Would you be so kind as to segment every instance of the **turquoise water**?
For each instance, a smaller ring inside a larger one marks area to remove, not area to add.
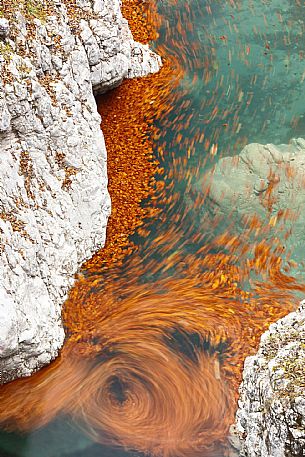
[[[186,2],[178,1],[175,7],[168,1],[158,1],[159,9],[163,19],[159,38],[155,45],[157,51],[159,45],[165,45],[168,54],[177,57],[185,75],[172,95],[173,111],[157,121],[162,134],[160,144],[166,143],[165,159],[160,161],[167,171],[175,167],[174,160],[185,157],[189,144],[193,149],[188,161],[175,171],[175,189],[182,197],[170,208],[162,208],[167,215],[162,224],[171,226],[174,213],[178,220],[177,225],[184,232],[185,252],[195,252],[198,246],[191,243],[192,236],[202,229],[203,216],[208,209],[207,204],[194,206],[202,177],[222,157],[238,155],[248,143],[275,144],[288,144],[292,138],[303,137],[305,130],[305,113],[303,101],[305,94],[305,63],[304,6],[294,1],[206,1],[193,0]],[[223,225],[210,229],[205,225],[206,235],[201,238],[201,244],[208,244],[215,233],[222,233]],[[154,243],[155,253],[151,253],[152,238],[142,249],[146,254],[162,261],[162,251]],[[177,142],[177,117],[182,118],[178,126],[183,139]],[[210,152],[212,144],[217,144],[217,154],[211,156]],[[184,28],[183,33],[177,26],[180,22]],[[177,97],[175,92],[183,92],[183,97]],[[135,236],[136,243],[141,243],[141,238]],[[158,221],[154,226],[158,234]],[[177,238],[177,247],[182,241]],[[205,138],[199,138],[202,132]],[[182,107],[186,102],[187,108]]]
[[[187,14],[194,30],[186,34],[183,49],[178,48],[179,34],[175,27],[177,15],[183,16],[185,7],[181,1],[175,11],[163,3],[161,10],[165,10],[168,21],[161,33],[160,42],[165,41],[174,54],[178,55],[187,74],[180,85],[187,88],[187,98],[193,102],[190,109],[196,113],[192,123],[193,132],[198,125],[205,133],[212,143],[219,143],[223,156],[240,152],[242,144],[253,142],[268,143],[287,143],[293,137],[303,134],[304,118],[303,96],[305,91],[304,80],[304,22],[302,18],[304,8],[293,2],[274,1],[210,2],[187,1],[191,14]],[[228,128],[222,128],[224,123],[228,123]],[[293,125],[293,120],[298,120],[297,125]],[[238,142],[239,138],[243,138],[242,143]],[[218,112],[213,114],[216,107]]]
[[[184,91],[184,100],[189,101],[188,108],[181,108],[181,104],[175,105],[176,97],[173,93],[173,110],[170,117],[158,119],[159,127],[164,133],[164,139],[170,152],[163,163],[166,170],[172,168],[172,159],[185,155],[185,148],[180,148],[176,138],[175,119],[180,114],[186,119],[193,114],[191,125],[181,129],[185,144],[192,141],[198,131],[203,132],[211,144],[218,144],[218,153],[214,156],[209,153],[210,145],[206,148],[202,140],[196,139],[188,165],[190,170],[197,169],[199,173],[186,183],[183,173],[187,176],[187,169],[184,170],[175,190],[181,193],[181,200],[169,210],[164,207],[164,214],[168,213],[168,224],[172,224],[172,213],[182,214],[177,219],[177,226],[184,224],[190,228],[181,227],[186,237],[195,232],[203,212],[191,207],[192,193],[201,174],[212,166],[220,157],[238,154],[244,145],[252,142],[269,143],[288,143],[292,137],[302,136],[305,131],[305,59],[304,6],[292,1],[216,1],[210,2],[195,0],[181,1],[174,7],[166,0],[158,0],[159,9],[164,19],[159,39],[154,45],[166,44],[169,53],[178,56],[186,73],[177,90]],[[141,457],[138,453],[102,446],[94,443],[64,416],[38,431],[22,436],[15,434],[0,433],[0,457]],[[154,234],[139,253],[144,257],[153,246]],[[199,245],[184,239],[186,252],[195,252]],[[162,264],[162,251],[150,255]],[[182,33],[177,26],[181,17],[186,30]],[[211,234],[207,233],[200,243],[208,242]],[[222,451],[215,450],[215,457],[223,457]],[[142,281],[155,279],[146,274]],[[142,242],[141,237],[133,237],[138,244]],[[192,24],[193,30],[187,30],[187,24]],[[176,244],[182,244],[179,238]]]

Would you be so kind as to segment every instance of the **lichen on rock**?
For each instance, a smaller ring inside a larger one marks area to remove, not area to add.
[[[247,357],[244,368],[243,382],[240,388],[239,408],[237,414],[237,430],[242,440],[242,450],[241,455],[252,457],[285,457],[302,456],[305,448],[305,308],[303,303],[298,310],[288,315],[271,326],[269,330],[263,334],[258,352],[255,356]]]
[[[107,156],[94,94],[103,92],[120,84],[124,78],[140,76],[157,71],[161,65],[160,58],[146,47],[134,41],[126,20],[122,17],[119,0],[65,1],[38,2],[21,1],[18,5],[12,2],[2,14],[0,29],[0,144],[1,148],[0,165],[0,278],[0,384],[21,376],[27,376],[56,357],[64,339],[61,317],[61,307],[74,280],[74,274],[83,262],[104,245],[107,220],[110,212],[110,200],[107,189]]]

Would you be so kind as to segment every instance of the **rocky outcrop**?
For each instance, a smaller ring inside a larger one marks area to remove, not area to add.
[[[241,455],[251,457],[299,457],[304,455],[305,447],[305,307],[303,303],[298,311],[292,313],[270,326],[269,330],[262,336],[258,353],[254,356],[247,358],[244,367],[243,382],[240,388],[239,408],[237,414],[237,430],[242,440],[242,448]]]
[[[304,261],[305,233],[304,229],[305,199],[305,141],[299,138],[291,141],[290,145],[251,144],[245,147],[239,156],[221,158],[213,169],[205,175],[199,186],[207,193],[209,212],[205,215],[210,221],[217,215],[220,219],[221,227],[229,227],[232,233],[237,233],[242,236],[254,215],[258,220],[253,233],[257,240],[269,238],[273,245],[280,243],[295,262],[295,275],[301,275],[300,263]],[[262,337],[258,352],[255,356],[248,357],[245,362],[236,423],[237,434],[240,438],[241,456],[254,457],[284,457],[303,456],[305,451],[305,306],[303,301],[299,309],[272,325]]]
[[[107,189],[106,151],[93,92],[103,92],[118,85],[124,78],[140,76],[157,71],[160,66],[160,59],[144,45],[134,42],[126,20],[122,17],[119,0],[80,0],[75,3],[61,1],[47,2],[47,11],[39,2],[32,5],[32,10],[9,11],[9,20],[0,18],[0,65],[1,69],[0,94],[0,279],[0,384],[21,376],[26,376],[55,358],[64,338],[61,317],[61,307],[73,282],[74,274],[83,262],[104,244],[106,224],[110,211],[110,200]]]

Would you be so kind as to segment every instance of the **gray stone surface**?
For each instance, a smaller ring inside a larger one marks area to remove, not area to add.
[[[34,19],[34,32],[29,33],[23,16],[17,12],[15,16],[18,34],[14,41],[7,39],[0,50],[0,198],[0,383],[22,376],[27,376],[56,357],[64,338],[61,317],[61,307],[74,280],[74,275],[82,263],[104,244],[107,219],[110,212],[110,200],[107,189],[106,150],[93,92],[103,92],[119,84],[124,78],[139,76],[157,71],[161,64],[160,59],[145,46],[134,42],[126,20],[121,15],[119,0],[78,1],[83,10],[94,13],[94,18],[81,19],[78,32],[73,34],[64,3],[57,0],[53,2],[56,14],[43,20]],[[25,50],[20,56],[16,51],[16,44]]]
[[[242,440],[242,447],[241,456],[256,457],[303,457],[305,450],[305,308],[303,303],[300,309],[271,325],[268,331],[263,334],[258,353],[254,356],[247,358],[244,366],[243,381],[240,390],[239,408],[237,414],[237,430]]]

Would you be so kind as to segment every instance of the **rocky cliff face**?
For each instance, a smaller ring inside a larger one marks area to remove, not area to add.
[[[279,243],[286,248],[295,263],[294,275],[299,275],[304,282],[304,273],[302,265],[305,255],[304,249],[305,243],[304,218],[305,210],[305,142],[303,139],[293,140],[290,145],[269,145],[251,144],[246,146],[239,156],[222,158],[199,185],[207,190],[210,206],[210,214],[206,217],[213,218],[215,214],[223,216],[224,225],[242,236],[249,220],[254,216],[260,220],[261,232],[257,231],[257,239],[267,238],[273,244]],[[247,358],[244,365],[243,382],[240,388],[240,395],[236,426],[241,442],[241,456],[254,457],[303,457],[305,450],[305,308],[303,302],[300,308],[274,324],[263,334],[258,352],[255,356]]]
[[[242,456],[255,457],[300,457],[304,455],[305,443],[305,307],[303,302],[298,311],[294,312],[272,325],[267,332],[263,334],[258,352],[254,357],[247,357],[244,368],[243,381],[240,390],[239,408],[237,414],[237,430],[242,440]]]
[[[0,384],[21,376],[26,376],[55,358],[65,338],[61,320],[61,306],[73,281],[73,276],[82,263],[104,244],[106,224],[110,211],[110,200],[107,190],[106,151],[93,92],[103,92],[118,85],[124,78],[141,76],[158,70],[161,63],[159,58],[145,46],[134,42],[126,20],[121,15],[119,0],[82,0],[67,2],[55,0],[46,2],[26,2],[14,9],[9,5],[0,20],[0,201]]]

